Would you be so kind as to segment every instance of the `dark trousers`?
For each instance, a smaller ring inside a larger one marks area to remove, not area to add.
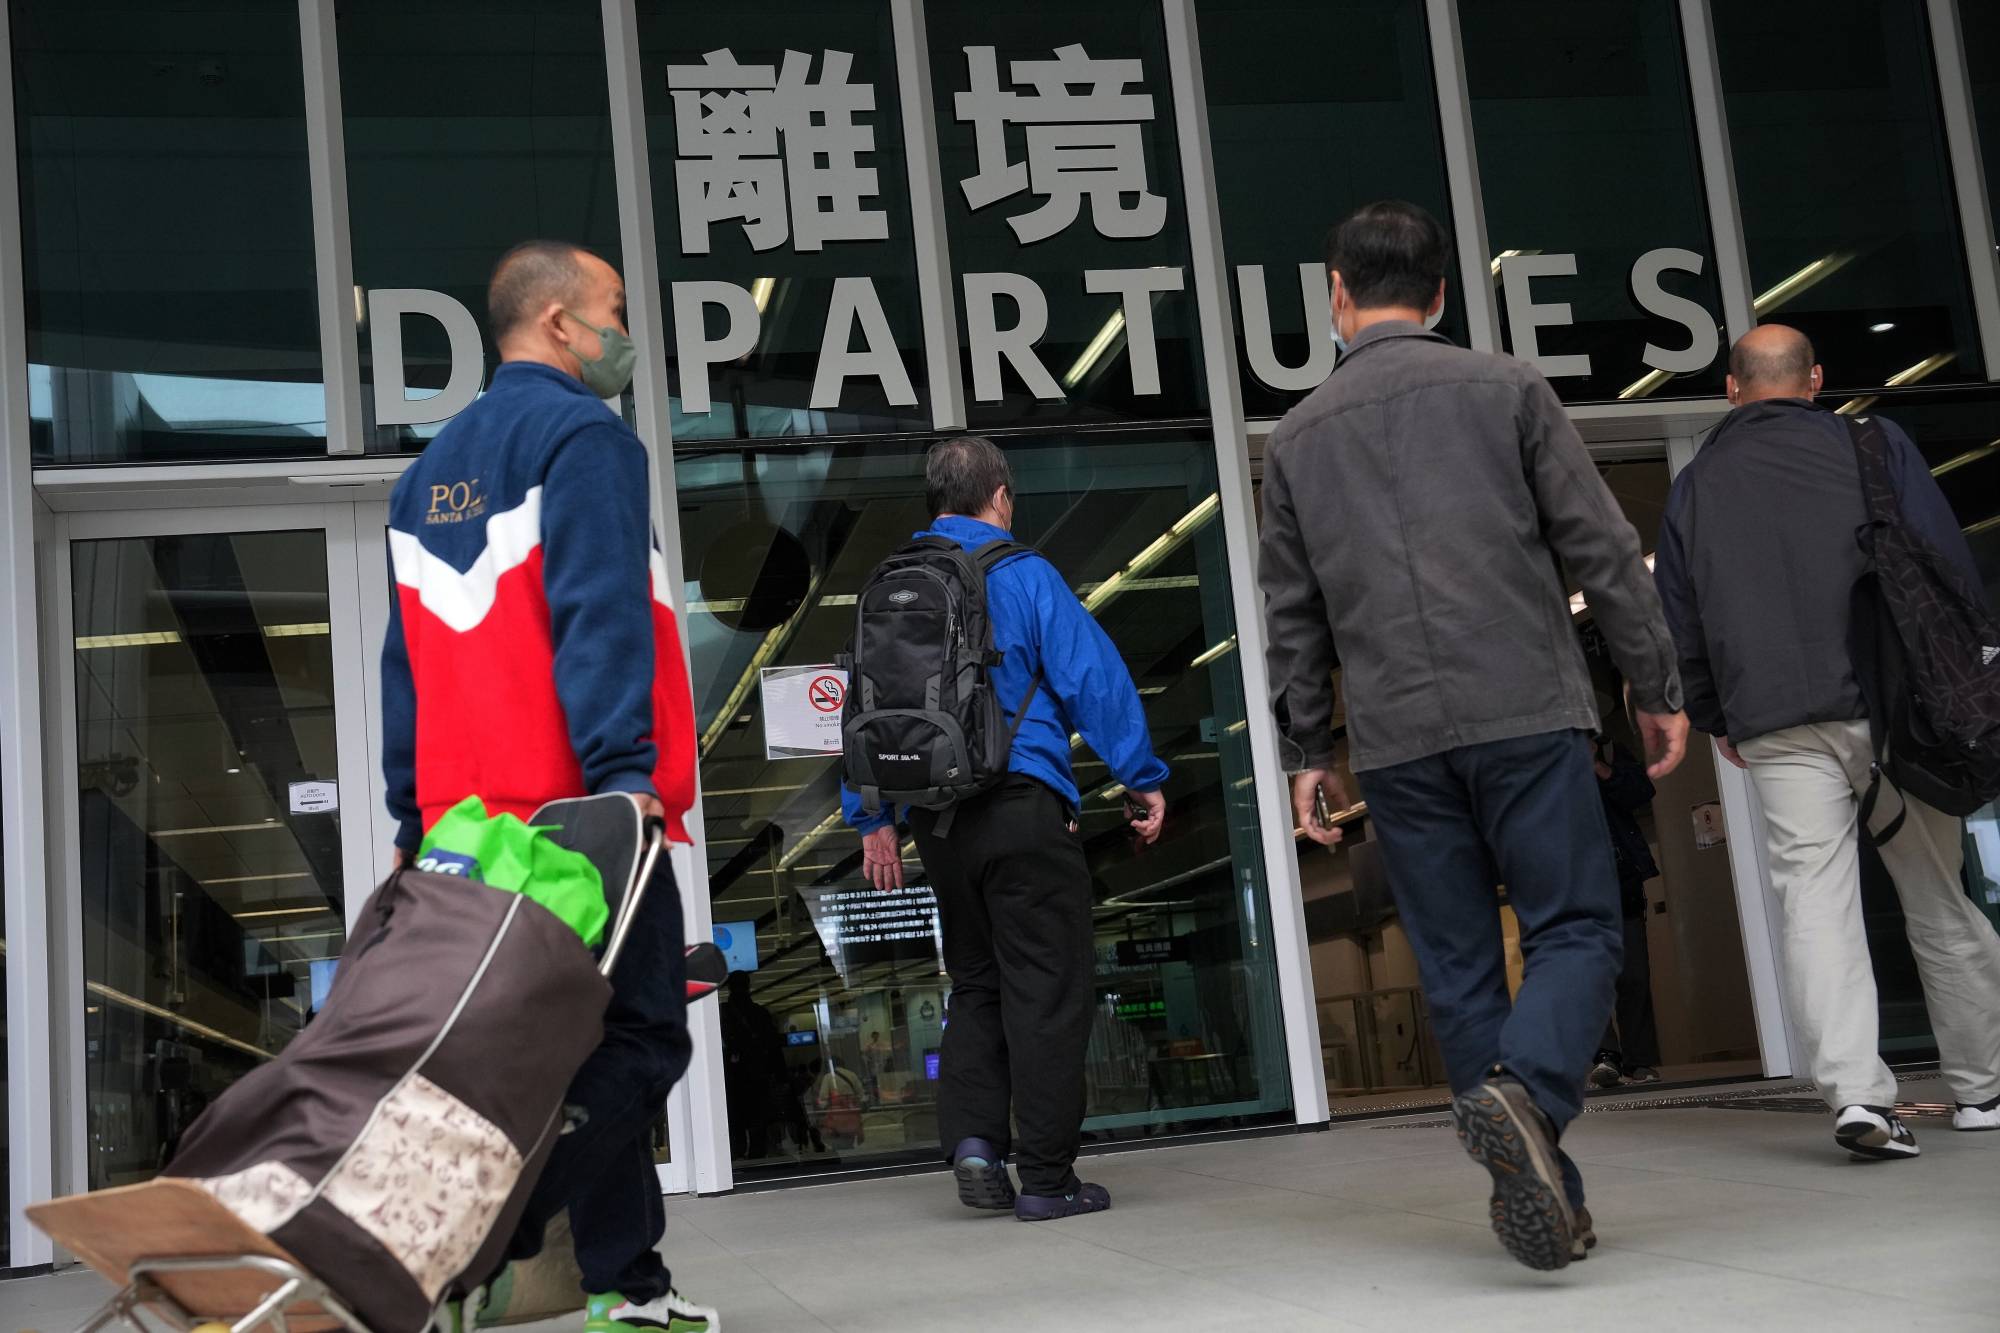
[[[561,1137],[538,1181],[509,1248],[510,1261],[538,1254],[548,1222],[566,1206],[586,1293],[617,1292],[639,1304],[655,1299],[671,1286],[671,1276],[657,1249],[665,1232],[665,1213],[652,1150],[653,1131],[669,1092],[690,1064],[691,1046],[686,1019],[685,964],[681,904],[671,868],[663,859],[638,910],[612,980],[613,995],[604,1018],[604,1038],[573,1079],[565,1101],[584,1110],[585,1121]]]
[[[1623,918],[1624,961],[1615,983],[1615,1022],[1607,1026],[1601,1045],[1603,1050],[1616,1056],[1621,1069],[1629,1070],[1642,1066],[1655,1067],[1661,1061],[1652,993],[1646,918],[1644,914]]]
[[[935,834],[936,814],[913,810],[910,822],[940,907],[944,956],[953,987],[940,1055],[939,1129],[947,1156],[963,1138],[983,1138],[1014,1158],[1024,1192],[1055,1197],[1073,1189],[1085,1107],[1084,1059],[1095,1007],[1091,883],[1083,849],[1064,799],[1035,780],[1014,775],[990,792],[958,805],[945,837]],[[1010,1133],[1010,1106],[1020,1133]]]
[[[1419,965],[1428,1006],[1455,1093],[1479,1084],[1497,1064],[1519,1080],[1559,1133],[1581,1111],[1582,1089],[1610,1013],[1621,952],[1619,884],[1589,751],[1576,732],[1566,731],[1465,747],[1359,776],[1400,916]],[[1525,975],[1517,997],[1510,1002],[1496,886],[1503,884],[1518,920]],[[1582,1204],[1581,1180],[1566,1154],[1561,1158],[1571,1203]]]

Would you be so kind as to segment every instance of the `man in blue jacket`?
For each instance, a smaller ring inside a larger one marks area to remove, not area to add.
[[[1867,518],[1854,445],[1845,419],[1813,402],[1824,380],[1808,339],[1787,326],[1766,324],[1746,333],[1732,349],[1727,389],[1735,410],[1715,428],[1670,495],[1656,565],[1657,584],[1678,647],[1688,713],[1695,727],[1716,737],[1722,755],[1749,773],[1765,813],[1772,887],[1781,907],[1785,968],[1792,1010],[1822,1095],[1836,1112],[1836,1141],[1855,1156],[1892,1159],[1917,1156],[1916,1140],[1894,1111],[1897,1082],[1878,1052],[1877,994],[1860,902],[1858,797],[1870,784],[1873,756],[1867,708],[1849,649],[1850,593],[1865,564],[1855,533]],[[1963,891],[1961,822],[1911,798],[1908,820],[1880,849],[1898,891],[1960,1130],[2000,1130],[2000,938]],[[1977,588],[1982,584],[1959,524],[1918,450],[1895,424],[1880,419],[1904,520]],[[1902,806],[1890,797],[1874,819],[1878,831]]]
[[[936,832],[939,811],[910,810],[911,829],[937,897],[952,995],[941,1053],[940,1128],[965,1204],[1039,1221],[1105,1210],[1111,1201],[1103,1186],[1081,1182],[1074,1171],[1085,1110],[1084,1060],[1095,1004],[1091,879],[1078,828],[1079,795],[1070,764],[1072,730],[1100,755],[1143,812],[1130,821],[1141,844],[1156,842],[1164,824],[1166,765],[1154,755],[1140,697],[1113,644],[1051,563],[1025,551],[994,566],[986,585],[995,648],[1002,656],[991,683],[999,700],[1021,700],[1038,671],[1041,679],[1014,736],[1005,781],[953,808],[948,838]],[[988,440],[968,436],[939,443],[927,456],[926,481],[933,533],[970,550],[1010,538],[1014,501],[1010,470],[1002,452]],[[900,889],[905,881],[898,833],[889,810],[869,817],[854,792],[842,793],[847,820],[862,833],[865,876],[880,891]],[[1021,1178],[1018,1197],[1005,1169],[1011,1153]]]

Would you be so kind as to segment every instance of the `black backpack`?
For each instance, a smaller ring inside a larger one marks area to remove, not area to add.
[[[935,535],[917,539],[884,560],[870,575],[859,595],[843,718],[844,778],[870,815],[902,804],[941,811],[994,785],[1006,774],[1013,737],[1041,682],[1037,671],[1009,723],[993,690],[989,671],[1000,663],[987,610],[986,575],[1002,561],[1033,549],[1010,541],[992,541],[971,554],[954,541]]]
[[[1875,758],[1871,784],[1862,802],[1862,826],[1865,833],[1885,776],[1898,790],[1950,815],[1966,817],[2000,795],[2000,629],[1978,589],[1907,522],[1897,499],[1883,427],[1871,417],[1849,420],[1868,518],[1856,535],[1869,564],[1853,590],[1852,661],[1868,705]],[[1904,810],[1874,840],[1878,845],[1896,834],[1907,815]]]

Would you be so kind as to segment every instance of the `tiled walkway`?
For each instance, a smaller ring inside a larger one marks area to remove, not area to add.
[[[1534,1275],[1506,1258],[1486,1227],[1484,1179],[1436,1117],[1345,1125],[1329,1132],[1114,1155],[1086,1164],[1117,1196],[1111,1214],[1031,1227],[962,1211],[940,1175],[670,1203],[669,1254],[684,1290],[722,1308],[726,1333],[830,1329],[858,1333],[929,1330],[1181,1330],[1526,1329],[1993,1330],[2000,1318],[2000,1134],[1955,1134],[1944,1119],[1914,1119],[1924,1156],[1912,1162],[1855,1164],[1833,1146],[1829,1116],[1772,1109],[1630,1108],[1599,1100],[1566,1141],[1584,1168],[1602,1244],[1591,1260],[1559,1274]],[[103,1291],[85,1274],[0,1286],[0,1329],[67,1330]],[[1939,1084],[1904,1084],[1906,1100],[1947,1101]],[[1782,1103],[1797,1085],[1754,1090]],[[580,1327],[580,1319],[532,1326],[548,1330]]]

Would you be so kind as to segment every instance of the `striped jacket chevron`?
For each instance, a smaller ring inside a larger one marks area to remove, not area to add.
[[[574,378],[546,365],[509,361],[496,370],[489,392],[445,426],[400,481],[391,500],[390,559],[394,593],[383,661],[384,760],[389,809],[399,822],[397,847],[413,851],[426,828],[466,795],[481,795],[490,810],[525,816],[549,800],[613,791],[655,792],[667,809],[671,837],[686,842],[683,817],[692,802],[696,769],[692,701],[662,558],[650,536],[647,455],[630,428]]]

